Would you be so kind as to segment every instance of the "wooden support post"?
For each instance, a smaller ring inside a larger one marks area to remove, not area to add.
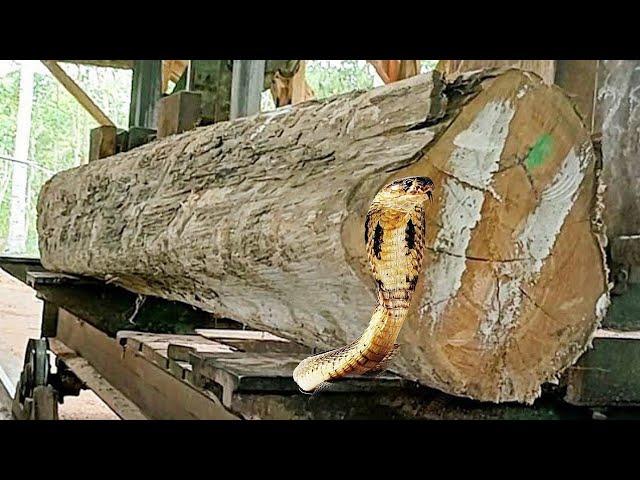
[[[588,129],[594,132],[594,112],[596,95],[598,60],[557,60],[555,68],[555,83],[566,91],[572,98]]]
[[[372,65],[384,83],[386,84],[402,80],[420,74],[420,62],[417,60],[370,60],[367,62]]]
[[[113,126],[114,124],[108,117],[92,100],[66,73],[55,61],[46,60],[42,60],[42,62],[52,74],[83,107],[100,125],[108,125]]]
[[[174,134],[180,133],[195,128],[200,121],[202,113],[201,105],[202,99],[202,95],[196,92],[182,91],[162,98],[158,103],[158,138],[162,138]]]
[[[155,128],[156,124],[155,111],[156,103],[161,96],[161,81],[162,73],[161,60],[136,60],[134,64],[132,82],[131,99],[129,123],[129,127],[136,127]]]
[[[190,60],[188,68],[185,89],[189,91],[201,93],[202,123],[207,124],[228,120],[230,111],[231,88],[232,80],[232,60]],[[175,88],[181,88],[181,82],[179,81]]]
[[[115,126],[101,126],[91,130],[90,135],[90,142],[89,161],[93,161],[113,155],[116,153],[116,140],[117,130]]]
[[[313,97],[313,93],[306,80],[306,62],[304,61],[300,61],[298,71],[294,75],[291,82],[291,86],[292,104],[296,104],[307,100]]]
[[[266,60],[234,60],[233,69],[233,77],[231,93],[231,119],[250,116],[259,112],[261,94],[264,81],[265,64]]]

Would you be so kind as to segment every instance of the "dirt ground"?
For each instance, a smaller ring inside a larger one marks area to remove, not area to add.
[[[5,377],[15,385],[20,375],[24,359],[24,352],[29,338],[38,338],[40,334],[40,325],[42,309],[42,302],[35,297],[35,291],[0,269],[0,377]],[[89,419],[93,420],[106,419],[119,419],[91,390],[85,390],[77,397],[66,397],[63,404],[58,406],[60,419],[71,420]],[[6,406],[0,405],[0,420],[10,418]]]

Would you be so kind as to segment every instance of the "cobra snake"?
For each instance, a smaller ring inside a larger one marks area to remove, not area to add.
[[[426,230],[424,206],[425,200],[431,200],[434,187],[432,180],[426,177],[407,177],[392,182],[384,187],[376,194],[366,216],[364,237],[368,259],[376,283],[378,304],[364,333],[356,340],[346,346],[304,359],[294,370],[292,377],[303,392],[313,392],[324,388],[332,382],[349,375],[360,375],[369,372],[383,370],[385,365],[398,348],[396,340],[409,311],[410,303],[417,284],[423,257]]]

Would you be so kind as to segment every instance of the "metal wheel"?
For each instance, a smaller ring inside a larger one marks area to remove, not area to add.
[[[48,342],[46,338],[39,339],[29,339],[26,350],[23,369],[16,390],[13,406],[14,417],[21,419],[57,418],[57,403],[55,391],[49,384],[50,376],[50,367],[48,351]]]

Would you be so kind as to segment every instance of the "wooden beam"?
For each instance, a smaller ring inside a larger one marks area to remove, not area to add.
[[[124,420],[147,420],[147,418],[142,412],[138,406],[126,397],[102,376],[98,372],[92,365],[59,340],[52,337],[49,341],[51,351],[55,354],[59,361],[63,363],[91,390],[120,418]]]
[[[116,142],[117,130],[115,126],[101,126],[90,130],[90,142],[89,161],[93,161],[113,155],[116,153]]]
[[[202,116],[202,96],[200,92],[180,91],[160,99],[158,103],[157,137],[160,138],[190,130],[196,127],[200,121]]]
[[[56,62],[60,62],[78,64],[92,66],[107,67],[111,68],[124,69],[133,69],[134,60],[56,60]]]
[[[308,84],[306,80],[306,63],[303,59],[300,63],[298,70],[293,77],[291,83],[291,104],[296,104],[314,98],[314,92]]]
[[[116,126],[108,117],[93,101],[71,77],[58,65],[56,61],[46,60],[42,60],[42,62],[52,74],[65,88],[83,107],[101,126]]]
[[[104,379],[136,405],[148,419],[213,419],[217,420],[237,418],[223,407],[219,399],[212,394],[207,394],[197,390],[172,376],[169,372],[148,361],[141,353],[121,346],[116,339],[111,338],[77,317],[60,308],[57,334],[56,338],[79,356],[85,359]]]
[[[162,92],[165,93],[167,92],[168,86],[169,81],[176,83],[180,78],[184,72],[188,65],[188,60],[162,60]]]
[[[314,91],[309,85],[306,79],[306,64],[305,60],[295,61],[295,68],[288,62],[285,63],[284,68],[278,68],[279,66],[275,61],[268,61],[265,76],[265,88],[269,88],[276,107],[298,103],[312,99],[315,95]]]
[[[161,87],[162,75],[161,60],[136,60],[134,66],[132,80],[131,99],[129,121],[129,127],[143,127],[149,129],[156,129],[156,119],[155,115],[156,107],[156,103],[161,97]]]
[[[370,60],[367,62],[372,65],[385,84],[387,84],[408,78],[419,74],[420,70],[420,64],[419,60]]]
[[[378,60],[370,60],[372,61],[368,61],[374,68],[378,74],[385,84],[391,83],[391,80],[389,76],[386,71],[384,61]]]
[[[232,77],[231,100],[231,109],[230,118],[233,119],[241,117],[250,116],[259,112],[260,108],[260,102],[264,78],[266,60],[234,60]]]

